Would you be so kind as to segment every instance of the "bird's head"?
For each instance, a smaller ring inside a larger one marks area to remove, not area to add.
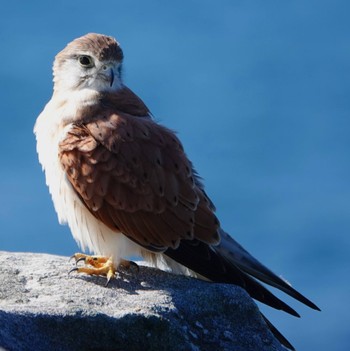
[[[117,91],[122,85],[121,73],[123,57],[123,53],[118,42],[113,38],[108,36],[92,33],[90,33],[82,37],[76,39],[70,43],[56,56],[53,68],[54,78],[54,92],[63,91],[67,93],[86,89],[98,92]]]

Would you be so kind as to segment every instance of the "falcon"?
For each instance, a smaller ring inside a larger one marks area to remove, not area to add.
[[[38,117],[34,129],[37,141],[37,151],[60,223],[67,223],[76,241],[83,251],[88,250],[95,255],[73,254],[76,262],[83,261],[84,265],[73,269],[79,273],[107,276],[107,283],[121,267],[127,268],[135,265],[127,258],[141,256],[156,267],[214,282],[235,284],[245,289],[251,297],[265,304],[299,317],[297,312],[270,292],[260,281],[279,289],[313,309],[320,310],[317,306],[253,257],[220,227],[213,203],[207,195],[201,180],[187,156],[181,143],[173,131],[157,123],[143,101],[124,85],[122,75],[123,53],[118,42],[110,36],[91,33],[71,41],[56,57],[53,66],[54,86],[52,98]],[[280,342],[288,348],[294,348],[281,333],[263,316],[264,320]]]

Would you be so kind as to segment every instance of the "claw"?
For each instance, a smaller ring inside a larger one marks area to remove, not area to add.
[[[105,286],[106,287],[107,287],[112,277],[113,279],[115,276],[114,271],[113,273],[110,269],[107,274],[107,280]]]
[[[77,259],[76,258],[75,263],[78,264],[78,262],[83,261],[85,262],[86,258],[85,257],[81,257]]]
[[[74,259],[75,263],[77,263],[81,258],[85,258],[86,256],[86,255],[78,253],[73,254],[69,259],[69,262]]]
[[[68,274],[69,276],[72,272],[77,271],[78,271],[79,268],[77,267],[72,268],[71,270],[69,270]]]

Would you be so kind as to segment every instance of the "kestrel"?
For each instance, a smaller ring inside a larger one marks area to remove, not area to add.
[[[215,213],[215,207],[205,192],[203,184],[188,158],[180,141],[173,131],[157,123],[143,101],[124,85],[122,77],[123,53],[118,42],[113,37],[97,34],[88,34],[71,42],[56,56],[53,67],[54,81],[53,96],[37,119],[34,130],[37,140],[37,150],[60,223],[67,223],[76,241],[83,250],[88,249],[97,256],[74,254],[76,261],[84,261],[86,265],[75,269],[79,272],[107,276],[108,281],[114,276],[118,267],[131,265],[128,257],[141,256],[155,266],[221,283],[231,283],[243,287],[252,298],[296,316],[297,312],[266,289],[258,280],[278,288],[311,308],[319,310],[317,306],[268,269],[252,256],[221,228]],[[291,345],[263,315],[268,326],[282,344],[291,349]]]

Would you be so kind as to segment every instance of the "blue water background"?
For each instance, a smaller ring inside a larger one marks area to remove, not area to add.
[[[52,88],[51,66],[54,55],[74,38],[89,32],[98,32],[116,36],[125,52],[125,80],[127,85],[141,96],[159,121],[178,132],[190,158],[205,181],[208,193],[215,203],[223,227],[258,258],[316,302],[323,309],[321,313],[312,311],[286,298],[303,316],[301,320],[264,308],[264,312],[295,345],[300,350],[347,351],[350,343],[350,159],[350,2],[337,0],[281,1],[186,0],[180,1],[75,1],[2,1],[0,15],[0,145],[1,149],[0,176],[0,250],[45,252],[69,256],[78,249],[67,228],[59,226],[37,158],[32,130],[35,119],[51,96]]]

